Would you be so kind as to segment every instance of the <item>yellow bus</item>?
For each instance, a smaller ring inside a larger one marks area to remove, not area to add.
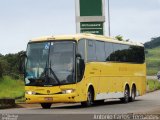
[[[75,35],[70,35],[52,36],[37,38],[32,40],[28,43],[27,50],[25,57],[25,91],[26,103],[37,103],[41,104],[42,108],[50,108],[53,103],[80,103],[84,106],[90,106],[96,103],[103,102],[107,99],[120,99],[122,102],[127,103],[130,101],[134,101],[136,96],[144,95],[146,91],[146,68],[144,52],[144,46],[139,43],[135,43],[128,41],[119,41],[113,38],[98,35],[86,34],[77,34]]]

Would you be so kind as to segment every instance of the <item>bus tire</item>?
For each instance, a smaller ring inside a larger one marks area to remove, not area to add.
[[[88,89],[87,96],[87,101],[81,102],[81,105],[84,107],[89,107],[93,105],[94,99],[94,91],[91,87]]]
[[[52,104],[50,103],[41,103],[41,107],[44,109],[50,109]]]
[[[128,85],[125,86],[124,97],[120,99],[123,103],[128,103],[129,102],[129,98],[130,94],[129,87]]]
[[[134,84],[132,87],[131,93],[130,102],[131,102],[135,101],[136,93],[136,88]]]

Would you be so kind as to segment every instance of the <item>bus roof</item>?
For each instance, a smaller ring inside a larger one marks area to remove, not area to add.
[[[83,34],[68,35],[63,35],[47,36],[41,37],[32,39],[30,42],[40,42],[45,41],[64,40],[75,40],[77,41],[81,39],[87,39],[98,40],[110,42],[117,43],[126,44],[139,46],[143,46],[143,44],[141,43],[129,41],[124,41],[126,40],[120,41],[115,38],[107,37],[108,36],[97,35],[91,34],[81,33]]]

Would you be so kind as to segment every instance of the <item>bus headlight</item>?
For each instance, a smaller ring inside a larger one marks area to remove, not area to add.
[[[72,89],[67,89],[69,90],[62,90],[62,94],[67,94],[72,93],[76,90]]]
[[[31,95],[35,95],[37,93],[33,91],[27,91],[24,93]]]

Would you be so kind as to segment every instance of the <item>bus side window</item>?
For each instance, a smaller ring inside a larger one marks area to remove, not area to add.
[[[114,51],[113,58],[114,56],[114,61],[120,62],[120,60],[121,54],[120,56],[121,49],[121,45],[119,44],[115,44],[114,42],[113,47]]]
[[[96,54],[95,41],[89,40],[87,42],[87,61],[89,62],[96,61]]]
[[[85,68],[85,41],[87,40],[81,39],[83,40],[79,40],[78,45],[78,50],[76,58],[77,68],[77,82],[80,82],[82,79],[84,74]]]
[[[104,42],[100,41],[96,41],[96,57],[98,62],[104,62],[105,60],[105,46]]]
[[[119,61],[124,62],[128,62],[128,53],[129,45],[121,45],[121,55],[120,53],[121,57],[121,60]]]
[[[113,51],[114,53],[113,48],[113,44],[111,43],[105,42],[105,57],[106,55],[105,60],[108,61],[114,61],[114,58],[112,57]]]
[[[81,56],[81,60],[82,58],[85,62],[85,40],[81,39],[83,40],[79,40],[78,45],[78,52]]]
[[[140,63],[141,64],[145,62],[144,48],[140,46],[132,46],[134,45],[130,46],[129,50],[128,51],[128,61],[131,62],[136,63]]]

